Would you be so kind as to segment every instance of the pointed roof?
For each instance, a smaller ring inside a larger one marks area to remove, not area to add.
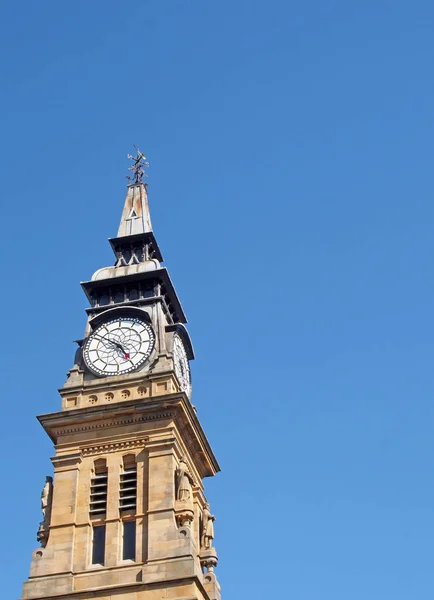
[[[152,227],[149,209],[146,184],[139,182],[128,185],[124,206],[117,236],[118,238],[133,235],[152,232]]]
[[[164,302],[166,312],[171,316],[173,324],[185,323],[187,320],[166,268],[160,266],[163,259],[152,229],[146,185],[141,181],[136,181],[128,186],[117,237],[108,239],[116,257],[116,262],[114,266],[99,269],[95,272],[90,280],[81,284],[91,304],[88,312],[94,314],[107,311],[108,307],[106,303],[96,306],[93,295],[110,294],[116,286],[121,286],[124,291],[128,287],[136,291],[140,288],[143,293],[143,298],[136,298],[131,302],[131,306],[155,303],[158,293],[158,301]]]

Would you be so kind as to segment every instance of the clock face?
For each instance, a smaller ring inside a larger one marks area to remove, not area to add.
[[[89,337],[86,341],[83,350],[83,354],[86,365],[93,373],[99,376],[108,376],[124,374],[136,369],[146,361],[154,348],[155,336],[151,326],[137,318],[121,317],[106,322],[99,326]]]
[[[188,358],[182,341],[179,335],[175,333],[173,341],[173,356],[175,373],[180,383],[182,391],[184,391],[190,398],[191,392],[191,376]]]

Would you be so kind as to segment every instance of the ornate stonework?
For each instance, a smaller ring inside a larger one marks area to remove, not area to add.
[[[83,456],[91,456],[99,454],[105,454],[113,452],[122,452],[128,450],[134,450],[138,448],[144,447],[147,441],[149,441],[149,437],[137,440],[132,440],[114,443],[110,443],[87,447],[82,449]]]
[[[194,358],[191,342],[185,326],[186,318],[166,268],[161,266],[163,259],[151,227],[146,187],[140,182],[129,184],[118,236],[110,241],[116,257],[115,266],[101,268],[82,286],[90,302],[83,341],[78,339],[78,349],[66,383],[59,391],[62,399],[61,411],[37,417],[55,446],[54,478],[48,477],[41,498],[43,517],[38,532],[39,547],[33,552],[29,579],[24,584],[22,599],[45,600],[107,598],[121,598],[125,600],[154,600],[162,597],[173,600],[220,600],[220,590],[214,571],[218,557],[213,546],[215,517],[211,513],[204,494],[203,478],[215,475],[219,467],[189,397],[191,387],[189,362]],[[180,360],[179,343],[184,349]],[[177,359],[172,350],[178,345]]]

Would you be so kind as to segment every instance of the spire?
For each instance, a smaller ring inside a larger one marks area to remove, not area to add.
[[[150,216],[147,193],[146,184],[139,182],[128,185],[124,207],[117,235],[118,238],[132,235],[152,232],[152,226]]]

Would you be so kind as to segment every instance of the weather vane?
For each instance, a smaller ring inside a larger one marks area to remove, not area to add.
[[[149,162],[146,161],[146,157],[139,149],[135,144],[134,146],[137,151],[137,157],[130,154],[127,155],[128,159],[134,161],[132,165],[127,169],[133,173],[133,177],[126,175],[129,182],[133,181],[133,183],[143,183],[143,178],[147,176],[145,169],[149,167]]]

